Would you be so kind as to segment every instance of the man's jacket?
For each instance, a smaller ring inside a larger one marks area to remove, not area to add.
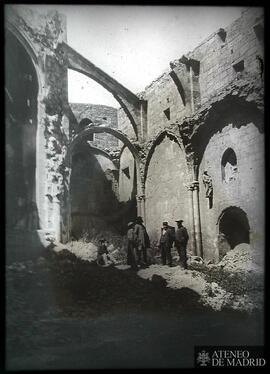
[[[183,226],[176,230],[175,237],[175,244],[177,247],[177,244],[186,244],[188,242],[189,236],[187,232],[187,229]]]
[[[163,244],[164,246],[164,243],[167,248],[171,248],[175,239],[174,228],[170,226],[169,226],[167,230],[163,232],[163,228],[161,228],[161,235],[160,239],[159,244]]]

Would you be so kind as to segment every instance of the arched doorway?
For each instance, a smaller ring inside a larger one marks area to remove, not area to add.
[[[224,256],[228,250],[232,250],[239,244],[243,243],[250,244],[250,228],[247,216],[245,212],[241,208],[237,207],[230,207],[225,209],[221,215],[218,222],[219,228],[219,249],[220,257]]]
[[[39,228],[39,224],[36,200],[36,144],[37,122],[37,107],[38,81],[34,65],[25,49],[15,36],[7,30],[5,42],[5,97],[6,119],[6,223],[8,228],[21,230],[32,231]]]

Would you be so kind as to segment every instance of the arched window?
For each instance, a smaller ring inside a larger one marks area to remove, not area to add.
[[[237,173],[237,158],[235,153],[233,149],[232,148],[228,148],[224,153],[222,158],[221,165],[221,169],[222,181],[226,183],[228,183],[231,181],[236,179]]]

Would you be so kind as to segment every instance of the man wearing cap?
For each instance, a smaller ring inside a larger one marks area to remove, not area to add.
[[[172,245],[174,241],[174,233],[171,227],[169,226],[167,221],[164,221],[161,230],[161,235],[159,243],[159,246],[161,250],[162,265],[166,265],[166,264],[168,260],[168,264],[171,268],[172,264],[172,258],[171,251]]]
[[[146,249],[150,247],[150,241],[145,227],[143,224],[143,220],[141,216],[136,217],[136,223],[134,228],[134,232],[135,240],[137,251],[138,261],[140,264],[147,265],[147,251]],[[142,262],[142,258],[143,256],[143,260]]]
[[[127,264],[131,266],[132,269],[137,270],[137,258],[135,242],[134,228],[134,224],[133,222],[129,222],[128,224],[127,239]]]
[[[177,227],[175,235],[175,246],[178,252],[180,265],[182,267],[185,269],[187,268],[187,255],[186,250],[189,237],[187,230],[182,224],[183,220],[180,219],[176,220],[177,226]]]

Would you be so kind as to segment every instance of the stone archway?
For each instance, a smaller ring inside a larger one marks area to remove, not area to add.
[[[220,258],[224,256],[228,250],[232,250],[238,245],[243,243],[250,244],[250,228],[248,219],[246,214],[241,208],[237,207],[228,207],[223,211],[218,220],[219,238],[218,244],[219,254]]]
[[[98,176],[100,187],[96,188],[95,189],[96,196],[102,190],[104,186],[108,184],[104,173],[101,169],[99,163],[94,155],[96,153],[94,147],[90,153],[89,151],[91,148],[87,141],[94,133],[103,133],[112,135],[123,142],[124,146],[129,150],[134,160],[134,165],[136,165],[134,169],[136,185],[136,191],[142,191],[140,173],[140,167],[141,161],[138,150],[126,136],[126,135],[116,129],[108,127],[89,124],[87,127],[86,127],[75,136],[68,148],[66,162],[68,162],[72,171],[75,165],[73,155],[81,153],[80,151],[84,153],[81,158],[85,164],[85,173],[89,173],[89,168],[96,171],[95,177],[94,175],[88,175],[88,184]],[[100,216],[103,214],[106,219],[112,226],[120,222],[121,229],[126,226],[126,219],[131,215],[132,220],[136,214],[136,200],[134,206],[134,199],[131,201],[118,201],[107,193],[110,198],[104,208],[94,207]],[[143,209],[140,202],[137,202],[137,215],[143,215]],[[94,200],[97,200],[102,206],[102,196],[100,196]],[[76,185],[72,182],[74,174],[71,179],[71,185]],[[110,208],[110,203],[113,203],[114,208]],[[86,193],[88,194],[89,189],[87,186]],[[110,210],[107,212],[106,210],[108,207]],[[103,154],[103,157],[109,156]],[[75,191],[71,191],[71,195]],[[99,154],[103,152],[98,151]],[[81,206],[84,205],[82,201]]]
[[[148,153],[144,175],[145,181],[145,194],[146,224],[151,240],[155,241],[159,239],[161,225],[164,220],[168,221],[170,225],[176,225],[174,221],[180,218],[184,220],[185,224],[190,234],[193,230],[192,219],[190,212],[189,201],[189,194],[186,186],[189,181],[185,154],[180,145],[177,136],[166,131],[159,134],[153,143]]]

